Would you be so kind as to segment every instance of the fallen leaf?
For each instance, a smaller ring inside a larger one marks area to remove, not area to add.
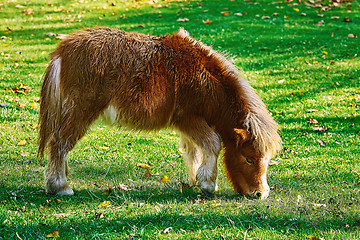
[[[102,194],[105,195],[110,195],[111,191],[112,193],[112,188],[110,187]]]
[[[312,118],[309,118],[308,122],[310,122],[310,124],[319,124],[319,123],[316,119]]]
[[[111,203],[110,201],[105,201],[101,203],[97,206],[100,207],[106,207],[112,204]]]
[[[162,184],[163,183],[167,183],[169,180],[169,179],[165,174],[161,179]]]
[[[70,213],[61,213],[57,214],[53,214],[53,216],[55,216],[57,218],[70,216],[72,214]]]
[[[323,140],[318,139],[317,142],[322,146],[326,146],[326,142]]]
[[[319,238],[315,236],[311,235],[309,235],[305,236],[305,237],[312,240],[323,240],[323,238]]]
[[[100,219],[105,218],[105,215],[102,213],[95,213],[95,216]]]
[[[351,38],[357,38],[357,36],[353,34],[348,34],[348,37]]]
[[[312,126],[312,129],[315,131],[324,132],[322,131],[326,131],[329,129],[325,126],[323,127],[319,126],[315,125],[317,126]]]
[[[213,21],[208,19],[209,20],[202,20],[202,22],[206,25],[213,23]]]
[[[56,230],[50,233],[45,235],[46,237],[51,238],[60,237],[59,234],[59,230]]]
[[[187,18],[180,18],[175,21],[182,22],[187,22],[190,20]]]
[[[56,34],[51,32],[47,33],[44,35],[48,37],[56,36]]]
[[[21,9],[22,8],[26,8],[26,7],[18,4],[18,5],[15,6],[15,8]]]
[[[152,166],[149,165],[144,163],[140,163],[136,164],[137,167],[145,169],[152,169]]]
[[[320,21],[316,24],[314,25],[317,26],[321,26],[325,24],[325,22],[326,21],[322,20]]]
[[[183,193],[183,190],[187,189],[191,186],[187,183],[183,183],[183,181],[180,186],[180,192]]]
[[[30,104],[30,107],[33,108],[37,108],[37,104],[33,102],[33,103]]]
[[[294,8],[295,13],[296,12],[299,12],[300,10],[298,8]]]
[[[345,17],[345,18],[341,20],[344,22],[353,22],[348,18],[350,17]]]
[[[318,110],[314,109],[307,109],[308,114],[309,113],[316,112]]]
[[[243,14],[241,13],[234,13],[235,16],[243,16]]]
[[[18,143],[19,146],[23,146],[26,145],[27,141],[25,140],[20,140]]]
[[[174,229],[171,227],[166,228],[163,232],[163,233],[167,234],[165,233],[168,233]]]
[[[131,188],[124,184],[119,184],[118,188],[117,186],[118,189],[123,191],[127,191],[131,190]]]
[[[326,206],[326,204],[313,204],[315,208],[327,207]]]
[[[222,11],[221,14],[225,16],[229,16],[230,15],[229,11]]]
[[[146,172],[144,176],[146,178],[150,178],[152,174],[150,172]]]
[[[4,107],[5,108],[9,106],[10,105],[6,104],[0,103],[0,107]]]

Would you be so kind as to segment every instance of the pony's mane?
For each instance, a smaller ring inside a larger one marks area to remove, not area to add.
[[[207,56],[216,58],[222,65],[223,74],[236,80],[235,87],[239,88],[241,95],[240,97],[246,101],[245,105],[247,106],[246,116],[242,120],[242,125],[253,137],[253,146],[262,154],[271,157],[275,155],[282,148],[282,142],[279,133],[279,127],[271,115],[263,102],[246,80],[239,74],[239,69],[221,54],[203,43],[192,38],[187,31],[182,28],[180,28],[178,35],[192,43],[193,45],[202,49]]]

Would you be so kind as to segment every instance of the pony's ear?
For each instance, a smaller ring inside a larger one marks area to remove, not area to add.
[[[250,134],[247,130],[243,129],[239,129],[235,128],[234,131],[236,135],[237,142],[237,146],[241,146],[242,144],[250,139]]]

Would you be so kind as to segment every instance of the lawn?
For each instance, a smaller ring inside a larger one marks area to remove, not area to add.
[[[44,239],[49,238],[72,239],[311,239],[360,239],[360,44],[360,2],[356,0],[320,1],[265,0],[253,1],[226,0],[202,1],[123,0],[105,1],[76,0],[68,1],[48,1],[2,0],[0,4],[0,196],[0,239]],[[69,181],[75,192],[75,196],[59,197],[45,194],[43,173],[47,163],[47,159],[36,159],[37,146],[39,99],[42,77],[48,63],[49,55],[56,47],[63,35],[85,27],[104,26],[156,35],[173,33],[183,26],[195,38],[225,54],[240,68],[244,76],[256,90],[280,125],[284,149],[274,160],[279,163],[269,168],[268,182],[272,190],[267,200],[252,200],[236,195],[224,174],[222,161],[219,160],[219,191],[212,197],[204,197],[196,187],[188,187],[187,173],[178,146],[178,135],[168,128],[158,132],[135,132],[104,125],[101,120],[97,121],[69,155],[70,174]],[[141,163],[148,165],[151,169],[136,167]]]

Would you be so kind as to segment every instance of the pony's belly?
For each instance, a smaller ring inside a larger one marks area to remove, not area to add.
[[[170,121],[170,116],[165,116],[159,113],[150,113],[146,111],[141,111],[137,110],[137,111],[127,109],[125,110],[122,109],[120,110],[115,107],[111,105],[107,108],[106,108],[102,115],[102,118],[106,124],[113,125],[122,126],[138,130],[157,130],[168,126]]]

